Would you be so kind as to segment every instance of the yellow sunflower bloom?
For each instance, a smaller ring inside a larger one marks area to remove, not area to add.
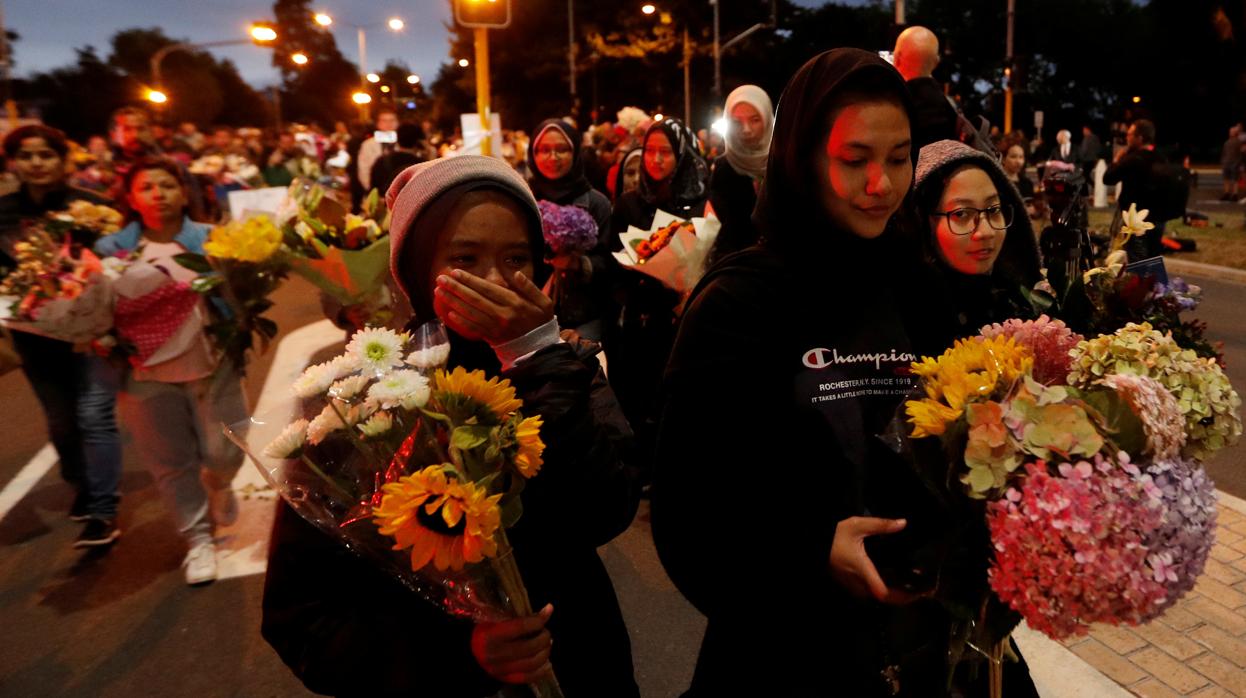
[[[516,468],[523,477],[530,478],[536,475],[543,464],[542,456],[545,446],[540,437],[540,431],[543,421],[540,415],[523,419],[516,429],[516,437],[519,446],[519,450],[514,460]]]
[[[468,372],[461,367],[455,367],[452,372],[440,371],[434,376],[438,401],[442,403],[455,402],[454,397],[465,399],[486,410],[489,414],[480,416],[492,416],[492,423],[497,423],[522,407],[522,402],[515,397],[515,390],[511,385],[509,380],[500,380],[496,377],[486,380],[484,372],[479,370]]]
[[[384,486],[381,504],[373,510],[373,517],[381,533],[395,538],[394,550],[411,549],[411,568],[417,571],[431,563],[439,570],[461,570],[465,564],[478,562],[497,553],[495,534],[500,526],[501,516],[498,504],[501,494],[491,496],[471,482],[461,483],[447,477],[444,467],[435,464]]]
[[[1033,359],[1029,351],[1010,337],[1001,335],[993,338],[976,337],[958,341],[938,358],[928,357],[912,364],[912,372],[923,380],[926,397],[920,400],[909,400],[905,407],[910,422],[914,427],[912,436],[919,437],[943,434],[948,424],[960,418],[967,404],[989,398],[997,389],[1010,385],[1023,375],[1028,375],[1032,369]]]
[[[282,235],[280,231],[267,216],[257,216],[244,221],[235,221],[213,229],[204,245],[204,249],[207,255],[218,258],[231,259],[247,262],[264,262],[274,254],[282,245]]]

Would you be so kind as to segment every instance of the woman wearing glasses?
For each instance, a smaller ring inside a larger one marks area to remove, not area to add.
[[[588,212],[596,222],[599,235],[597,248],[587,254],[569,252],[556,255],[548,260],[556,274],[556,312],[563,327],[576,329],[584,338],[600,341],[602,335],[601,318],[610,306],[607,275],[603,273],[610,261],[607,231],[612,210],[609,198],[592,186],[585,174],[581,144],[583,140],[581,132],[562,120],[550,119],[538,125],[528,147],[529,184],[537,200],[548,201],[561,206],[575,206]]]
[[[929,324],[920,353],[937,355],[959,338],[976,334],[983,325],[1014,317],[1029,318],[1034,314],[1021,291],[1032,288],[1041,277],[1038,249],[1022,198],[999,164],[986,154],[955,141],[944,140],[922,147],[915,174],[915,200],[920,217],[916,234],[931,278],[925,286],[938,303],[927,317]]]

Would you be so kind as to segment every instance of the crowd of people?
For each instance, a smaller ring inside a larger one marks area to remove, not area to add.
[[[412,307],[411,327],[438,317],[451,332],[451,364],[510,378],[521,399],[545,419],[546,466],[524,493],[525,516],[512,535],[538,614],[510,621],[478,622],[443,615],[280,505],[273,534],[264,604],[263,635],[307,686],[316,692],[485,696],[555,670],[568,696],[637,696],[627,629],[597,548],[628,528],[643,492],[651,497],[656,550],[675,585],[709,620],[688,695],[936,695],[944,693],[949,617],[898,575],[905,536],[921,536],[922,495],[878,438],[912,385],[903,368],[989,323],[1026,315],[1019,291],[1041,279],[1032,165],[1052,171],[1092,168],[1103,148],[1088,127],[1078,145],[1062,130],[1048,154],[1020,133],[981,138],[932,77],[940,52],[933,32],[913,27],[898,39],[893,65],[873,52],[837,48],[814,57],[792,77],[778,102],[756,85],[738,86],[724,102],[725,135],[630,110],[585,132],[561,117],[507,135],[501,159],[457,154],[462,144],[382,108],[367,132],[311,127],[274,131],[159,125],[138,107],[115,112],[107,133],[79,148],[50,126],[20,127],[3,141],[18,189],[0,199],[1,255],[22,224],[80,199],[119,206],[129,225],[96,246],[100,255],[134,249],[178,279],[179,252],[202,252],[209,222],[225,215],[229,190],[318,180],[348,203],[376,188],[390,205],[392,282]],[[115,408],[187,542],[186,582],[198,585],[215,578],[214,527],[232,516],[229,480],[243,461],[218,428],[247,416],[239,374],[212,352],[200,317],[161,361],[125,370],[68,344],[15,331],[24,370],[44,409],[64,479],[78,491],[69,515],[87,523],[74,545],[93,548],[116,543],[121,457]],[[616,261],[627,228],[649,229],[659,210],[683,218],[712,215],[722,222],[704,279],[687,295]],[[1154,156],[1155,125],[1139,119],[1103,181],[1125,183],[1119,205],[1144,204]],[[598,226],[598,244],[586,252],[548,253],[537,201],[584,209]],[[1006,695],[1037,695],[1022,660],[1008,665]],[[956,675],[955,695],[986,695],[985,675]],[[554,300],[540,291],[555,274],[563,289]],[[768,487],[777,469],[784,472],[784,491]],[[604,346],[609,377],[595,358]]]

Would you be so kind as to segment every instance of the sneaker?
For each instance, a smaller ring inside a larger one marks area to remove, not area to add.
[[[80,522],[87,522],[91,517],[87,510],[87,497],[84,491],[79,491],[76,495],[70,508],[68,516],[71,521]]]
[[[74,543],[72,547],[79,548],[105,546],[110,545],[120,537],[121,531],[115,526],[113,521],[96,518],[88,518],[86,525]]]
[[[195,545],[191,548],[183,563],[187,585],[199,585],[209,583],[215,580],[217,575],[216,552],[213,542],[204,542]]]

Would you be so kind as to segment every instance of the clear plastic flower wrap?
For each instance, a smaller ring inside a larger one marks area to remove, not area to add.
[[[387,329],[367,329],[355,334],[343,355],[307,369],[292,387],[295,399],[283,414],[260,416],[228,429],[231,438],[249,454],[265,478],[296,513],[330,537],[394,577],[418,595],[452,615],[493,622],[534,613],[506,532],[523,515],[520,495],[527,479],[538,475],[542,464],[541,417],[523,415],[510,382],[457,368],[451,371],[430,365],[429,358],[444,360],[444,334],[433,329],[416,333],[427,345]],[[556,679],[551,675],[530,687],[542,698],[562,696]]]

